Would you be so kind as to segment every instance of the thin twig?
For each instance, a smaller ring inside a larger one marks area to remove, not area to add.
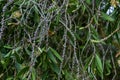
[[[115,30],[110,34],[106,37],[100,40],[91,40],[92,42],[97,43],[103,42],[109,38],[113,35],[120,30],[119,26],[116,30]]]

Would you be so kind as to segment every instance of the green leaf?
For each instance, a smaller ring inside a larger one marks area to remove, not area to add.
[[[0,2],[3,1],[5,0],[0,0]]]
[[[47,70],[46,72],[44,72],[42,76],[42,80],[47,80],[48,74],[49,74]]]
[[[17,53],[20,49],[21,49],[21,46],[14,49]]]
[[[94,26],[92,24],[91,27],[90,27],[93,35],[92,36],[95,40],[99,40],[99,35]]]
[[[48,13],[52,13],[50,12],[56,11],[57,7],[55,6],[51,8],[46,12]]]
[[[93,18],[96,24],[98,25],[98,20],[96,16],[93,17]]]
[[[110,75],[112,66],[111,67],[110,60],[107,60],[105,63],[106,68],[107,72],[106,75]]]
[[[50,49],[57,58],[62,62],[63,59],[62,58],[56,50],[50,47]]]
[[[4,48],[8,49],[12,49],[13,48],[9,45],[5,45]]]
[[[40,55],[43,51],[39,46],[38,49],[40,53]]]
[[[56,16],[56,23],[54,24],[58,25],[59,21],[61,16],[59,12]]]
[[[13,4],[20,5],[23,3],[23,0],[19,0],[17,1]]]
[[[6,58],[11,56],[11,51],[7,53],[4,57]]]
[[[91,0],[86,0],[86,3],[91,4]]]
[[[57,63],[57,61],[55,57],[49,49],[47,55],[50,59],[51,60],[55,63]]]
[[[120,36],[117,32],[115,35],[115,36],[118,43],[120,43]]]
[[[17,77],[19,77],[25,74],[29,69],[29,67],[27,66],[25,67],[21,70],[19,71]]]
[[[34,67],[32,70],[32,80],[36,80],[36,73]]]
[[[92,58],[92,55],[88,57],[85,59],[85,64],[84,68],[86,71],[89,66],[90,62]]]
[[[68,6],[67,12],[70,13],[72,13],[76,11],[80,8],[79,1],[77,0],[70,0]]]
[[[15,66],[18,72],[19,71],[22,69],[22,65],[20,63],[16,62],[15,61]]]
[[[5,80],[14,80],[14,78],[12,77],[10,77]]]
[[[34,15],[34,19],[33,17],[34,22],[39,23],[40,21],[39,10],[37,6],[35,4],[34,6],[34,13],[35,11]]]
[[[59,68],[56,64],[52,63],[54,64],[50,64],[51,69],[56,73],[59,74],[60,69]]]
[[[31,52],[26,48],[24,48],[26,53],[27,53],[29,56]]]
[[[98,70],[100,73],[101,78],[103,78],[103,72],[102,63],[100,57],[96,54],[95,58],[96,64],[96,66]]]
[[[15,54],[14,52],[15,59],[16,57],[16,61],[20,63],[23,58],[17,51]]]
[[[115,21],[113,20],[115,19],[105,13],[102,12],[101,14],[103,19],[113,22],[111,21]]]
[[[5,61],[3,60],[2,59],[0,63],[2,64],[2,65],[4,69],[8,66],[7,65]]]

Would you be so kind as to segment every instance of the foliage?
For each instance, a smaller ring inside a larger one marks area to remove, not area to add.
[[[119,66],[120,64],[119,59],[120,51],[119,53],[120,45],[120,31],[119,33],[120,25],[120,3],[119,5],[120,0],[0,0],[0,21],[1,19],[0,26],[0,80],[83,80],[81,79],[90,80],[118,80],[120,72],[119,71]]]

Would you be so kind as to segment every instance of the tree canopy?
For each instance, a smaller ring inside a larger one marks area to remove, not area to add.
[[[120,76],[120,70],[119,72],[120,64],[120,24],[120,0],[0,0],[0,58],[0,80],[112,80],[116,80],[120,79],[119,74]]]

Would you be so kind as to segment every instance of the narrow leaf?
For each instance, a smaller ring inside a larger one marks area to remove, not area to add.
[[[100,58],[96,53],[95,61],[96,59],[96,66],[99,72],[100,72],[100,75],[103,79],[103,72],[102,63]]]
[[[17,77],[24,75],[29,69],[29,67],[25,67],[18,73]]]
[[[50,47],[50,49],[57,58],[61,61],[62,61],[62,58],[57,51]]]
[[[8,49],[12,49],[13,48],[9,45],[5,45],[4,48]]]
[[[48,50],[48,54],[47,52],[49,59],[50,57],[50,61],[51,60],[55,63],[57,63],[57,61],[55,57],[51,52],[52,51]]]
[[[53,64],[50,65],[52,70],[56,73],[59,74],[59,70],[60,71],[57,65],[53,63]]]
[[[101,14],[103,19],[113,22],[111,21],[115,21],[113,20],[115,19],[110,16],[102,12]]]
[[[36,75],[34,67],[32,70],[32,80],[36,80]]]

